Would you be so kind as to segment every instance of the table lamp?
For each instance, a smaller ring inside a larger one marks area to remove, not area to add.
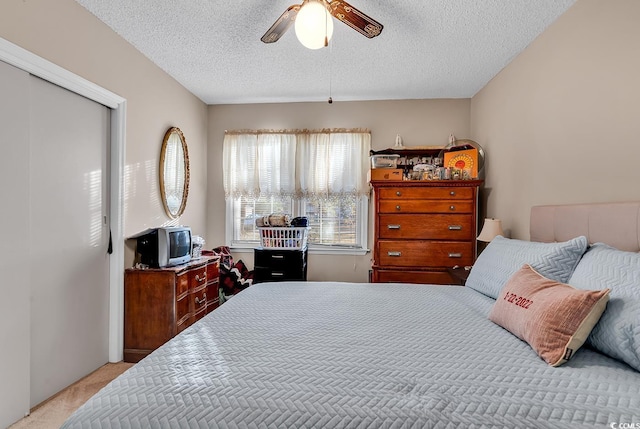
[[[492,218],[485,218],[484,224],[480,233],[477,239],[478,241],[487,242],[487,243],[493,240],[496,236],[500,235],[505,236],[502,227],[501,220]]]

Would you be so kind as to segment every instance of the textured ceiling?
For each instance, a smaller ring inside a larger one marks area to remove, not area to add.
[[[449,98],[468,98],[473,96],[559,16],[571,6],[574,0],[349,0],[352,5],[384,25],[381,35],[370,40],[334,19],[334,33],[329,47],[314,51],[306,49],[297,41],[293,27],[276,43],[264,44],[259,39],[272,24],[295,0],[76,0],[161,68],[207,104],[326,101],[330,94],[335,101]]]

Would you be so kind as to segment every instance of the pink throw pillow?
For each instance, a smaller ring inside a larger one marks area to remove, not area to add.
[[[595,291],[577,289],[571,286],[545,278],[528,265],[525,265],[506,282],[496,301],[489,316],[490,320],[506,329],[529,344],[544,361],[555,367],[567,362],[583,344],[606,308],[610,289]]]

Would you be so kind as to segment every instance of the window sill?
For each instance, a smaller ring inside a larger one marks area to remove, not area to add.
[[[322,247],[311,247],[311,245],[308,249],[308,253],[313,254],[338,255],[355,255],[360,256],[365,255],[370,252],[370,249],[350,249],[344,248]],[[260,247],[257,245],[238,245],[229,247],[231,251],[241,253],[246,253],[253,252],[254,249]]]

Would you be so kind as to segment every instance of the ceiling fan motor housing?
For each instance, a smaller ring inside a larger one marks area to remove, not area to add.
[[[319,46],[312,48],[313,50],[327,45],[330,39],[333,28],[333,24],[331,16],[342,22],[366,37],[371,38],[378,36],[382,31],[383,25],[346,2],[341,0],[334,0],[330,2],[326,0],[305,0],[299,5],[292,5],[283,13],[261,38],[264,43],[274,43],[283,35],[294,22],[296,22],[296,32],[298,35],[298,16],[303,8],[311,6],[320,11],[320,17],[322,10],[316,7],[321,6],[329,12],[324,14],[324,19],[317,20],[318,28],[317,33],[321,34]],[[329,31],[329,25],[331,28],[331,34]]]

